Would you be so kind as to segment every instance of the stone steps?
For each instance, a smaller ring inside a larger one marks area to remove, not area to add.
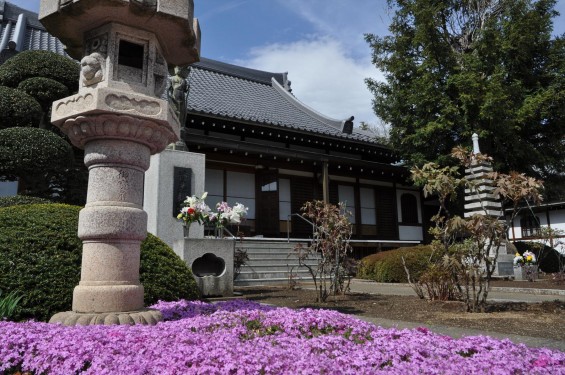
[[[233,283],[237,286],[268,285],[284,285],[288,284],[290,279],[294,281],[311,281],[310,273],[306,267],[300,266],[295,252],[293,250],[297,242],[275,241],[270,240],[252,241],[248,241],[236,242],[236,248],[247,252],[249,259],[241,268],[240,274]],[[308,259],[305,263],[313,267],[317,265],[317,259]]]

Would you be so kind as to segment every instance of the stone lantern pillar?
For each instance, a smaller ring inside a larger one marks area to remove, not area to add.
[[[51,34],[57,37],[65,44],[70,55],[82,60],[79,93],[55,102],[52,108],[52,122],[67,134],[73,144],[85,150],[85,163],[89,170],[87,201],[85,208],[80,212],[78,234],[83,242],[83,254],[80,284],[74,289],[72,311],[58,313],[52,317],[51,322],[60,322],[66,325],[83,324],[154,324],[162,318],[158,311],[143,309],[143,286],[139,283],[140,243],[147,235],[147,215],[143,210],[143,196],[144,174],[148,168],[151,155],[162,151],[169,144],[179,139],[179,121],[166,101],[160,99],[166,85],[168,67],[172,65],[186,65],[199,60],[199,27],[193,16],[193,0],[41,0],[40,20]]]

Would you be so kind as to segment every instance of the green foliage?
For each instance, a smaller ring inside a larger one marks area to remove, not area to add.
[[[40,50],[30,50],[19,53],[0,66],[0,85],[12,87],[16,87],[22,82],[33,77],[42,77],[51,79],[61,83],[72,93],[78,91],[78,86],[80,67],[77,62],[53,52]]]
[[[77,235],[79,207],[59,204],[35,204],[0,208],[0,289],[22,291],[23,297],[14,313],[14,319],[19,320],[28,319],[47,320],[56,312],[67,311],[71,309],[73,290],[80,280],[80,268],[82,253],[82,244]],[[197,297],[196,286],[189,269],[163,242],[150,234],[141,247],[141,270],[140,276],[146,291],[145,302],[149,304],[159,300],[173,300],[177,298],[193,298]]]
[[[359,269],[357,275],[358,278],[373,280],[378,282],[395,283],[403,283],[408,281],[406,273],[402,261],[403,257],[410,272],[411,278],[417,280],[420,276],[427,268],[430,263],[430,257],[432,261],[436,260],[438,254],[434,254],[431,246],[421,245],[420,246],[408,247],[385,251],[370,255],[364,258],[360,262]]]
[[[141,248],[140,280],[143,285],[145,290],[144,299],[146,306],[156,303],[158,300],[169,301],[173,301],[181,299],[193,300],[199,298],[198,289],[196,283],[190,270],[183,260],[178,257],[169,246],[157,237],[149,233],[148,236],[143,242]]]
[[[13,178],[18,177],[25,180],[28,177],[34,178],[45,173],[55,171],[61,171],[68,167],[72,162],[72,150],[70,145],[63,139],[52,132],[43,129],[14,127],[6,129],[0,130],[0,175]]]
[[[42,108],[44,112],[48,112],[51,108],[51,104],[56,100],[63,98],[69,95],[69,91],[67,87],[61,83],[49,78],[39,77],[33,77],[23,81],[18,84],[18,89],[35,98]]]
[[[12,315],[14,312],[19,302],[23,296],[18,294],[17,292],[13,291],[3,296],[2,290],[0,290],[0,321],[4,319],[11,319]]]
[[[552,39],[552,19],[555,15],[555,0],[486,0],[477,5],[473,2],[422,0],[407,1],[391,0],[390,4],[395,13],[387,36],[365,35],[373,51],[373,64],[386,75],[386,82],[368,79],[367,83],[374,96],[374,109],[377,115],[391,126],[391,140],[394,147],[408,164],[421,166],[427,162],[435,162],[441,166],[454,165],[447,156],[455,145],[470,141],[472,133],[478,133],[481,140],[481,150],[494,157],[495,169],[505,172],[515,170],[545,180],[562,175],[565,170],[565,149],[561,146],[565,127],[565,40],[562,36]]]
[[[37,126],[40,122],[42,114],[42,109],[39,103],[31,96],[22,91],[8,87],[0,86],[0,130],[11,127],[28,127]]]
[[[42,198],[32,196],[22,195],[15,195],[17,196],[4,197],[0,197],[0,208],[4,207],[8,207],[20,205],[37,204],[46,204],[51,203],[49,200]]]

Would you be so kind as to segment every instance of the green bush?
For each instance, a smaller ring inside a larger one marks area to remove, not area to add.
[[[23,81],[18,84],[18,89],[35,98],[45,112],[51,109],[51,104],[56,100],[69,96],[69,91],[67,87],[61,83],[49,78],[39,77],[33,77]]]
[[[13,127],[31,127],[36,126],[40,123],[43,111],[40,104],[31,96],[20,90],[0,85],[0,129],[3,129]]]
[[[46,322],[56,312],[71,310],[73,290],[80,280],[80,267],[82,252],[82,244],[77,236],[78,218],[80,207],[60,204],[34,204],[0,208],[0,284],[0,288],[7,293],[13,291],[19,291],[24,295],[12,317],[16,320],[34,319]],[[146,291],[145,300],[146,306],[159,300],[192,299],[197,298],[197,288],[190,270],[168,246],[150,234],[141,247],[141,272],[140,276]]]
[[[397,283],[407,282],[407,277],[402,262],[402,257],[404,257],[407,268],[409,269],[412,280],[417,280],[422,273],[430,265],[429,259],[432,254],[432,250],[431,246],[422,246],[400,248],[393,250],[385,251],[370,255],[362,259],[359,266],[357,277],[364,279],[368,279],[380,282]]]
[[[30,128],[15,127],[1,130],[0,131],[0,175],[19,177],[21,178],[34,177],[45,172],[54,171],[61,171],[70,166],[73,161],[72,149],[69,143],[51,131],[37,128]]]
[[[13,206],[33,204],[44,204],[51,203],[49,200],[42,198],[32,196],[22,195],[15,195],[17,196],[0,197],[0,208]]]
[[[191,272],[186,263],[177,256],[170,247],[157,237],[149,233],[148,236],[142,244],[141,253],[140,280],[144,287],[145,292],[144,297],[144,301],[146,306],[152,305],[159,300],[168,301],[173,301],[181,299],[186,299],[191,300],[199,298],[197,285]]]
[[[53,52],[40,50],[28,50],[17,54],[0,66],[0,85],[12,87],[17,87],[22,82],[29,78],[36,77],[50,78],[66,86],[71,93],[76,92],[78,88],[80,69],[80,65],[75,61]]]

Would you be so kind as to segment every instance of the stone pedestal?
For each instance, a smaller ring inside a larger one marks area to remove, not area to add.
[[[61,127],[75,145],[85,147],[85,163],[89,170],[87,204],[80,213],[78,235],[84,243],[80,284],[74,289],[72,311],[60,313],[52,317],[51,322],[59,322],[66,325],[83,324],[97,324],[132,323],[153,324],[160,320],[160,313],[143,309],[143,287],[139,281],[140,244],[147,234],[147,215],[142,209],[144,172],[148,168],[151,153],[162,150],[176,136],[172,128],[161,126],[154,121],[137,117],[109,114],[94,116],[80,116],[65,120]]]
[[[522,266],[514,267],[514,279],[517,281],[532,281],[538,279],[538,265],[526,265]]]
[[[191,268],[200,291],[203,296],[233,296],[234,261],[235,240],[231,239],[187,239],[189,238],[175,241],[174,251]]]

